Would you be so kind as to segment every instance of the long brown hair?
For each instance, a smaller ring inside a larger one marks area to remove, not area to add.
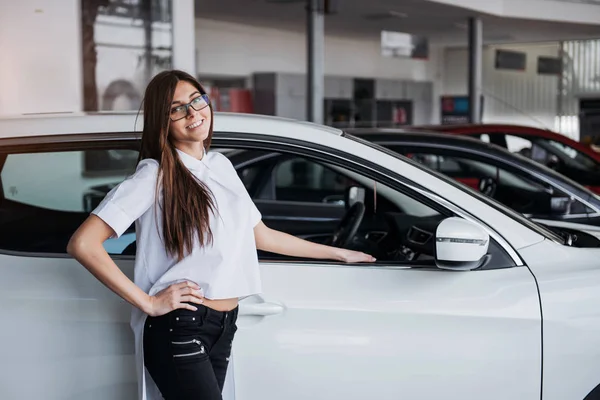
[[[191,252],[195,241],[199,240],[201,246],[211,243],[213,238],[209,223],[210,214],[215,208],[212,194],[207,186],[196,178],[187,168],[180,159],[170,137],[170,112],[176,87],[179,81],[186,81],[195,86],[202,95],[206,93],[200,83],[190,74],[177,70],[170,70],[159,73],[151,80],[146,89],[143,103],[144,121],[139,160],[151,158],[159,162],[156,202],[162,189],[163,240],[167,252],[179,260]],[[213,131],[213,109],[210,103],[211,120],[208,137],[204,142],[205,152],[210,147]]]

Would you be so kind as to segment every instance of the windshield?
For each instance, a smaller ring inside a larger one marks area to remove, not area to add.
[[[424,170],[451,185],[463,191],[467,192],[474,197],[515,220],[535,231],[544,237],[562,244],[566,244],[563,237],[552,231],[545,226],[536,222],[520,213],[517,212],[465,185],[461,184],[447,176],[427,167],[420,163],[384,147],[363,139],[344,132],[344,136],[347,138],[376,149],[401,160],[418,168]]]

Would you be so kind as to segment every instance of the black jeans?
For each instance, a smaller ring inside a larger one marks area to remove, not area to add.
[[[222,399],[222,393],[234,335],[237,329],[236,322],[239,308],[226,312],[220,312],[201,305],[195,305],[199,309],[195,311],[179,309],[162,316],[147,318],[144,329],[144,361],[146,368],[166,400],[181,400],[185,399],[204,400]]]

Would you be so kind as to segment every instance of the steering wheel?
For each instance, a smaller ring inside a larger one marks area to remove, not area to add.
[[[365,214],[365,208],[364,204],[360,202],[356,202],[346,213],[335,230],[332,238],[331,245],[335,247],[345,248],[349,245],[356,234]]]
[[[484,178],[479,181],[479,186],[478,184],[479,191],[485,195],[493,198],[496,192],[497,185],[495,179],[491,178],[487,177],[489,178]]]

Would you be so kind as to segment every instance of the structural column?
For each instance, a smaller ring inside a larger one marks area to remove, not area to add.
[[[178,0],[172,2],[173,39],[173,47],[172,62],[173,68],[184,70],[194,76],[197,74],[196,66],[195,27],[195,5],[194,0]]]
[[[307,0],[307,120],[312,122],[323,123],[324,109],[324,15],[323,0]]]
[[[482,49],[483,45],[482,34],[482,23],[480,18],[472,16],[469,20],[469,52],[468,89],[470,109],[470,123],[481,123],[481,116],[482,70]]]

